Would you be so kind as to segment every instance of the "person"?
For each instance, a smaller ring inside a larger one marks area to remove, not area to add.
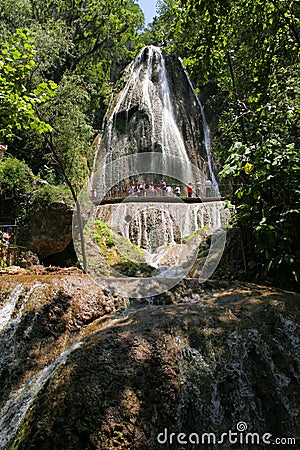
[[[161,180],[161,191],[163,196],[167,195],[166,194],[166,182],[163,180]]]
[[[1,259],[4,260],[5,258],[6,252],[8,247],[10,243],[10,240],[12,236],[12,232],[13,228],[11,226],[7,226],[9,227],[6,227],[4,232],[2,233],[1,242]]]
[[[148,187],[148,190],[149,196],[154,196],[155,194],[154,186],[151,182]]]
[[[196,192],[196,196],[199,197],[200,197],[201,191],[201,183],[200,181],[196,181],[195,186]]]
[[[205,181],[206,193],[206,197],[210,197],[211,196],[211,192],[212,184],[210,180],[209,179]]]
[[[167,196],[171,196],[173,191],[172,187],[169,185],[167,186],[166,187],[166,192]]]
[[[176,186],[175,189],[175,195],[179,197],[180,197],[180,193],[181,191],[180,186]]]
[[[8,226],[4,232],[3,234],[2,232],[2,243],[8,246],[10,244],[10,240],[12,235],[12,230],[14,229],[10,226]]]
[[[135,186],[133,183],[130,187],[130,188],[129,192],[130,196],[134,196],[135,190]]]
[[[145,196],[145,190],[146,186],[145,181],[142,180],[140,183],[139,187],[140,191],[140,195],[143,196]]]
[[[192,187],[192,183],[189,183],[187,187],[187,193],[189,198],[193,197],[192,196],[193,191]]]

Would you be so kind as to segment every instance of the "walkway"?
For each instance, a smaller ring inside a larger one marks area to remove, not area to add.
[[[125,203],[132,203],[136,202],[149,203],[183,203],[192,204],[199,203],[219,201],[224,200],[223,198],[219,197],[207,197],[203,198],[195,197],[187,198],[189,197],[163,196],[145,196],[133,197],[127,196],[129,197],[118,197],[114,198],[104,199],[98,203],[96,198],[93,202],[97,205],[116,204],[124,202]]]

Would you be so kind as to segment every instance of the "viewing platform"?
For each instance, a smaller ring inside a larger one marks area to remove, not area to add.
[[[134,203],[138,202],[143,203],[183,203],[190,204],[210,202],[221,201],[225,200],[225,198],[219,197],[206,197],[202,198],[196,197],[188,197],[166,196],[129,196],[127,197],[116,197],[112,198],[102,199],[102,201],[97,201],[97,199],[93,199],[93,203],[96,205],[102,205],[123,203]]]

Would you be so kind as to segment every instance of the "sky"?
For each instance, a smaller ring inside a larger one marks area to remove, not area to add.
[[[138,0],[139,5],[143,11],[145,16],[145,26],[146,26],[151,22],[153,18],[156,13],[156,6],[157,0]]]

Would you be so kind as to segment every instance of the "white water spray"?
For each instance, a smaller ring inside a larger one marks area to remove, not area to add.
[[[196,100],[201,112],[203,122],[204,142],[207,158],[207,162],[212,182],[216,196],[220,198],[220,193],[217,181],[214,174],[212,166],[211,155],[210,148],[211,150],[211,142],[210,129],[207,122],[203,106],[198,96],[195,92],[194,87],[192,83],[188,73],[185,67],[181,58],[179,58],[179,62],[180,61],[185,74],[192,91],[195,96]]]

